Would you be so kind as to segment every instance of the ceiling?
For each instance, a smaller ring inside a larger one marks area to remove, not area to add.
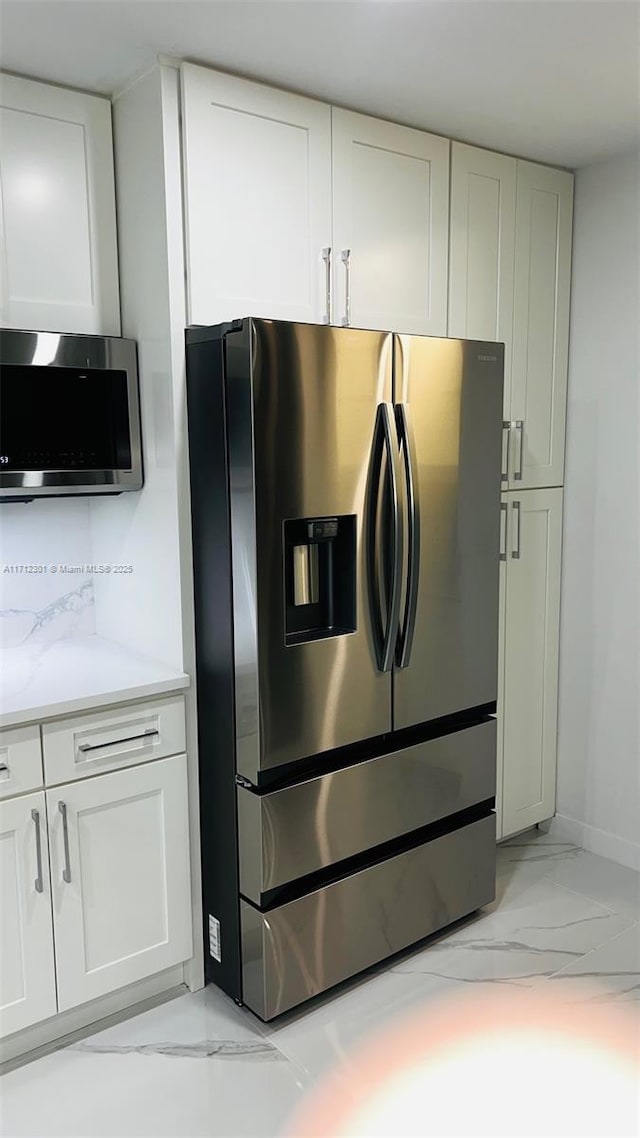
[[[310,0],[2,0],[0,7],[0,64],[9,71],[110,95],[152,64],[159,52],[220,67],[355,109],[496,149],[574,168],[632,148],[639,143],[640,0]]]

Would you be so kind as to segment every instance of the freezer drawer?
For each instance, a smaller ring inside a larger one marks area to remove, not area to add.
[[[491,814],[465,827],[393,857],[264,914],[241,900],[243,1002],[264,1020],[271,1019],[490,902],[495,896],[495,816]]]
[[[242,788],[237,790],[240,876],[240,892],[251,901],[261,905],[265,892],[434,822],[495,796],[496,722],[492,720],[355,765],[263,796]]]

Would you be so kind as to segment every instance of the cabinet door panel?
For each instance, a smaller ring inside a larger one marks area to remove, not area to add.
[[[109,100],[7,75],[0,77],[0,131],[3,151],[0,159],[2,244],[3,248],[1,314],[5,326],[76,333],[119,334],[120,330],[111,113]]]
[[[516,234],[512,389],[511,419],[523,422],[522,439],[514,439],[510,486],[514,489],[559,486],[563,484],[568,350],[573,184],[573,176],[569,173],[519,161],[517,177]]]
[[[44,792],[39,792],[0,803],[0,1034],[4,1036],[51,1016],[56,1013],[56,998],[47,835]],[[41,856],[39,866],[37,853],[37,831],[39,827]]]
[[[209,324],[246,315],[316,322],[326,315],[325,270],[321,252],[330,244],[331,191],[330,108],[320,103],[185,63],[182,68],[184,135],[184,168],[187,241],[189,319],[193,322]]]
[[[60,1010],[65,1010],[187,959],[191,953],[191,927],[185,755],[181,755],[66,785],[47,792],[51,832],[54,921]],[[62,802],[66,809],[69,854],[67,880],[63,817],[58,804]]]
[[[502,837],[507,836],[551,817],[555,807],[557,700],[562,512],[562,489],[509,494],[503,705],[503,740]]]
[[[347,316],[346,270],[340,251],[350,249],[350,322],[353,326],[446,336],[449,140],[365,116],[332,108],[333,182],[333,205],[334,323],[343,323]]]
[[[516,159],[457,143],[452,143],[448,336],[505,342],[505,361],[503,418],[510,419],[516,188]]]

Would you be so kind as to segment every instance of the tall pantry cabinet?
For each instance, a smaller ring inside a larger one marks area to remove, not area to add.
[[[451,172],[449,335],[504,340],[505,356],[501,618],[499,675],[498,834],[503,838],[552,816],[555,806],[556,735],[562,507],[567,376],[573,181],[571,174],[453,142]]]
[[[573,179],[570,173],[465,145],[184,62],[180,68],[187,323],[208,324],[246,315],[505,341],[506,346],[504,406],[502,576],[500,628],[498,826],[502,837],[550,817],[554,811],[556,746],[558,619]]]

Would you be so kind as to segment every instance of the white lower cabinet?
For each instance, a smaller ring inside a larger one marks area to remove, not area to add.
[[[186,762],[185,754],[47,790],[51,848],[51,870],[59,1011],[64,1011],[189,958],[192,950]]]
[[[47,834],[44,791],[0,802],[0,1034],[8,1035],[56,1013],[56,996]]]
[[[507,493],[502,497],[506,524],[503,529],[506,558],[502,577],[500,685],[498,710],[500,720],[498,770],[501,786],[497,798],[502,810],[498,822],[498,834],[503,838],[552,817],[555,808],[557,700],[563,490],[557,488]]]

